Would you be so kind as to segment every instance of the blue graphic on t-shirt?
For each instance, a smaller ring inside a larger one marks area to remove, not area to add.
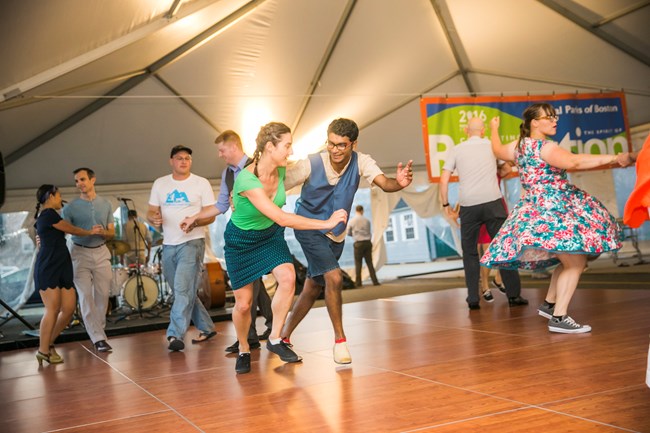
[[[177,190],[175,190],[167,194],[165,204],[170,204],[189,203],[189,200],[185,192],[180,192]]]

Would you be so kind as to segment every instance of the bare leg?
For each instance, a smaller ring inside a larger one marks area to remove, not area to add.
[[[545,300],[546,302],[551,303],[555,303],[557,298],[557,281],[559,276],[562,272],[564,268],[562,264],[559,264],[554,270],[552,274],[550,283]]]
[[[253,292],[253,282],[234,291],[235,301],[235,305],[232,311],[232,319],[236,332],[239,343],[239,347],[240,353],[250,352],[250,349],[247,336],[250,328],[251,320],[250,310],[251,308]]]
[[[554,311],[554,316],[561,316],[566,315],[569,303],[575,291],[578,282],[587,262],[587,256],[575,254],[560,254],[558,257],[563,265],[563,269],[557,277],[556,290],[556,303]]]
[[[304,318],[310,310],[317,299],[322,289],[312,278],[306,278],[303,289],[295,303],[281,333],[281,337],[285,338],[289,338],[297,326]]]
[[[49,343],[50,345],[54,344],[55,340],[68,325],[69,324],[76,307],[76,293],[74,289],[61,289],[61,299],[60,310],[57,316]]]
[[[498,285],[503,286],[503,282],[502,280],[500,271],[497,269],[495,273],[495,280]]]
[[[341,270],[337,268],[324,274],[325,282],[326,280],[325,293],[325,302],[335,334],[335,340],[346,339],[342,323],[342,284],[343,282]]]
[[[61,290],[57,288],[49,289],[39,291],[42,300],[45,307],[45,311],[41,320],[39,333],[40,337],[39,344],[39,351],[44,354],[48,354],[54,328],[61,306]]]
[[[281,333],[289,310],[293,301],[295,290],[295,269],[292,263],[285,263],[273,269],[272,273],[278,284],[272,300],[273,321],[271,333],[268,339],[277,339],[282,337]]]

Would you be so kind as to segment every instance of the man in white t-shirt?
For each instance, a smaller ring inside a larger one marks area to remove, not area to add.
[[[468,295],[466,300],[470,310],[480,309],[479,300],[479,281],[480,267],[477,246],[480,228],[484,223],[491,238],[496,235],[507,216],[497,178],[497,161],[491,149],[491,142],[483,137],[485,129],[483,121],[477,117],[472,117],[465,128],[468,138],[452,149],[445,162],[440,180],[440,196],[445,213],[454,220],[460,216],[461,243],[463,251],[463,262]],[[506,287],[506,293],[510,306],[527,305],[528,301],[520,296],[521,286],[519,275],[516,270],[501,270],[501,275]],[[459,198],[460,210],[458,215],[448,201],[448,183],[455,169],[459,179]]]
[[[163,249],[162,258],[163,274],[173,290],[174,300],[170,314],[170,322],[167,332],[168,348],[172,351],[184,350],[183,339],[191,320],[200,333],[193,343],[206,341],[216,335],[213,321],[196,294],[202,280],[203,262],[205,247],[205,229],[184,232],[179,226],[183,219],[215,204],[214,194],[210,184],[205,178],[190,173],[192,162],[192,149],[181,145],[172,148],[170,158],[172,174],[156,179],[151,190],[147,219],[154,226],[163,229]],[[195,221],[195,225],[207,225],[214,221],[213,217],[209,219]]]

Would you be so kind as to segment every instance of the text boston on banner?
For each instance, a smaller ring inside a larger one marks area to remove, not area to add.
[[[613,154],[630,150],[630,139],[624,93],[619,92],[612,93],[542,95],[528,96],[504,96],[465,98],[422,98],[420,102],[425,153],[430,182],[438,183],[448,150],[467,138],[463,130],[469,119],[476,116],[481,118],[486,124],[485,136],[489,138],[489,120],[497,115],[501,118],[500,129],[502,143],[508,143],[518,138],[522,112],[531,104],[545,102],[553,106],[560,117],[556,134],[552,139],[558,142],[564,148],[574,153]]]

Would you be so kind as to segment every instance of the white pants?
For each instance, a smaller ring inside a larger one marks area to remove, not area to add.
[[[71,253],[74,271],[74,283],[77,291],[78,299],[85,328],[93,344],[99,341],[107,339],[104,329],[105,328],[109,294],[112,282],[111,254],[106,246],[97,248],[86,248],[72,244]]]

